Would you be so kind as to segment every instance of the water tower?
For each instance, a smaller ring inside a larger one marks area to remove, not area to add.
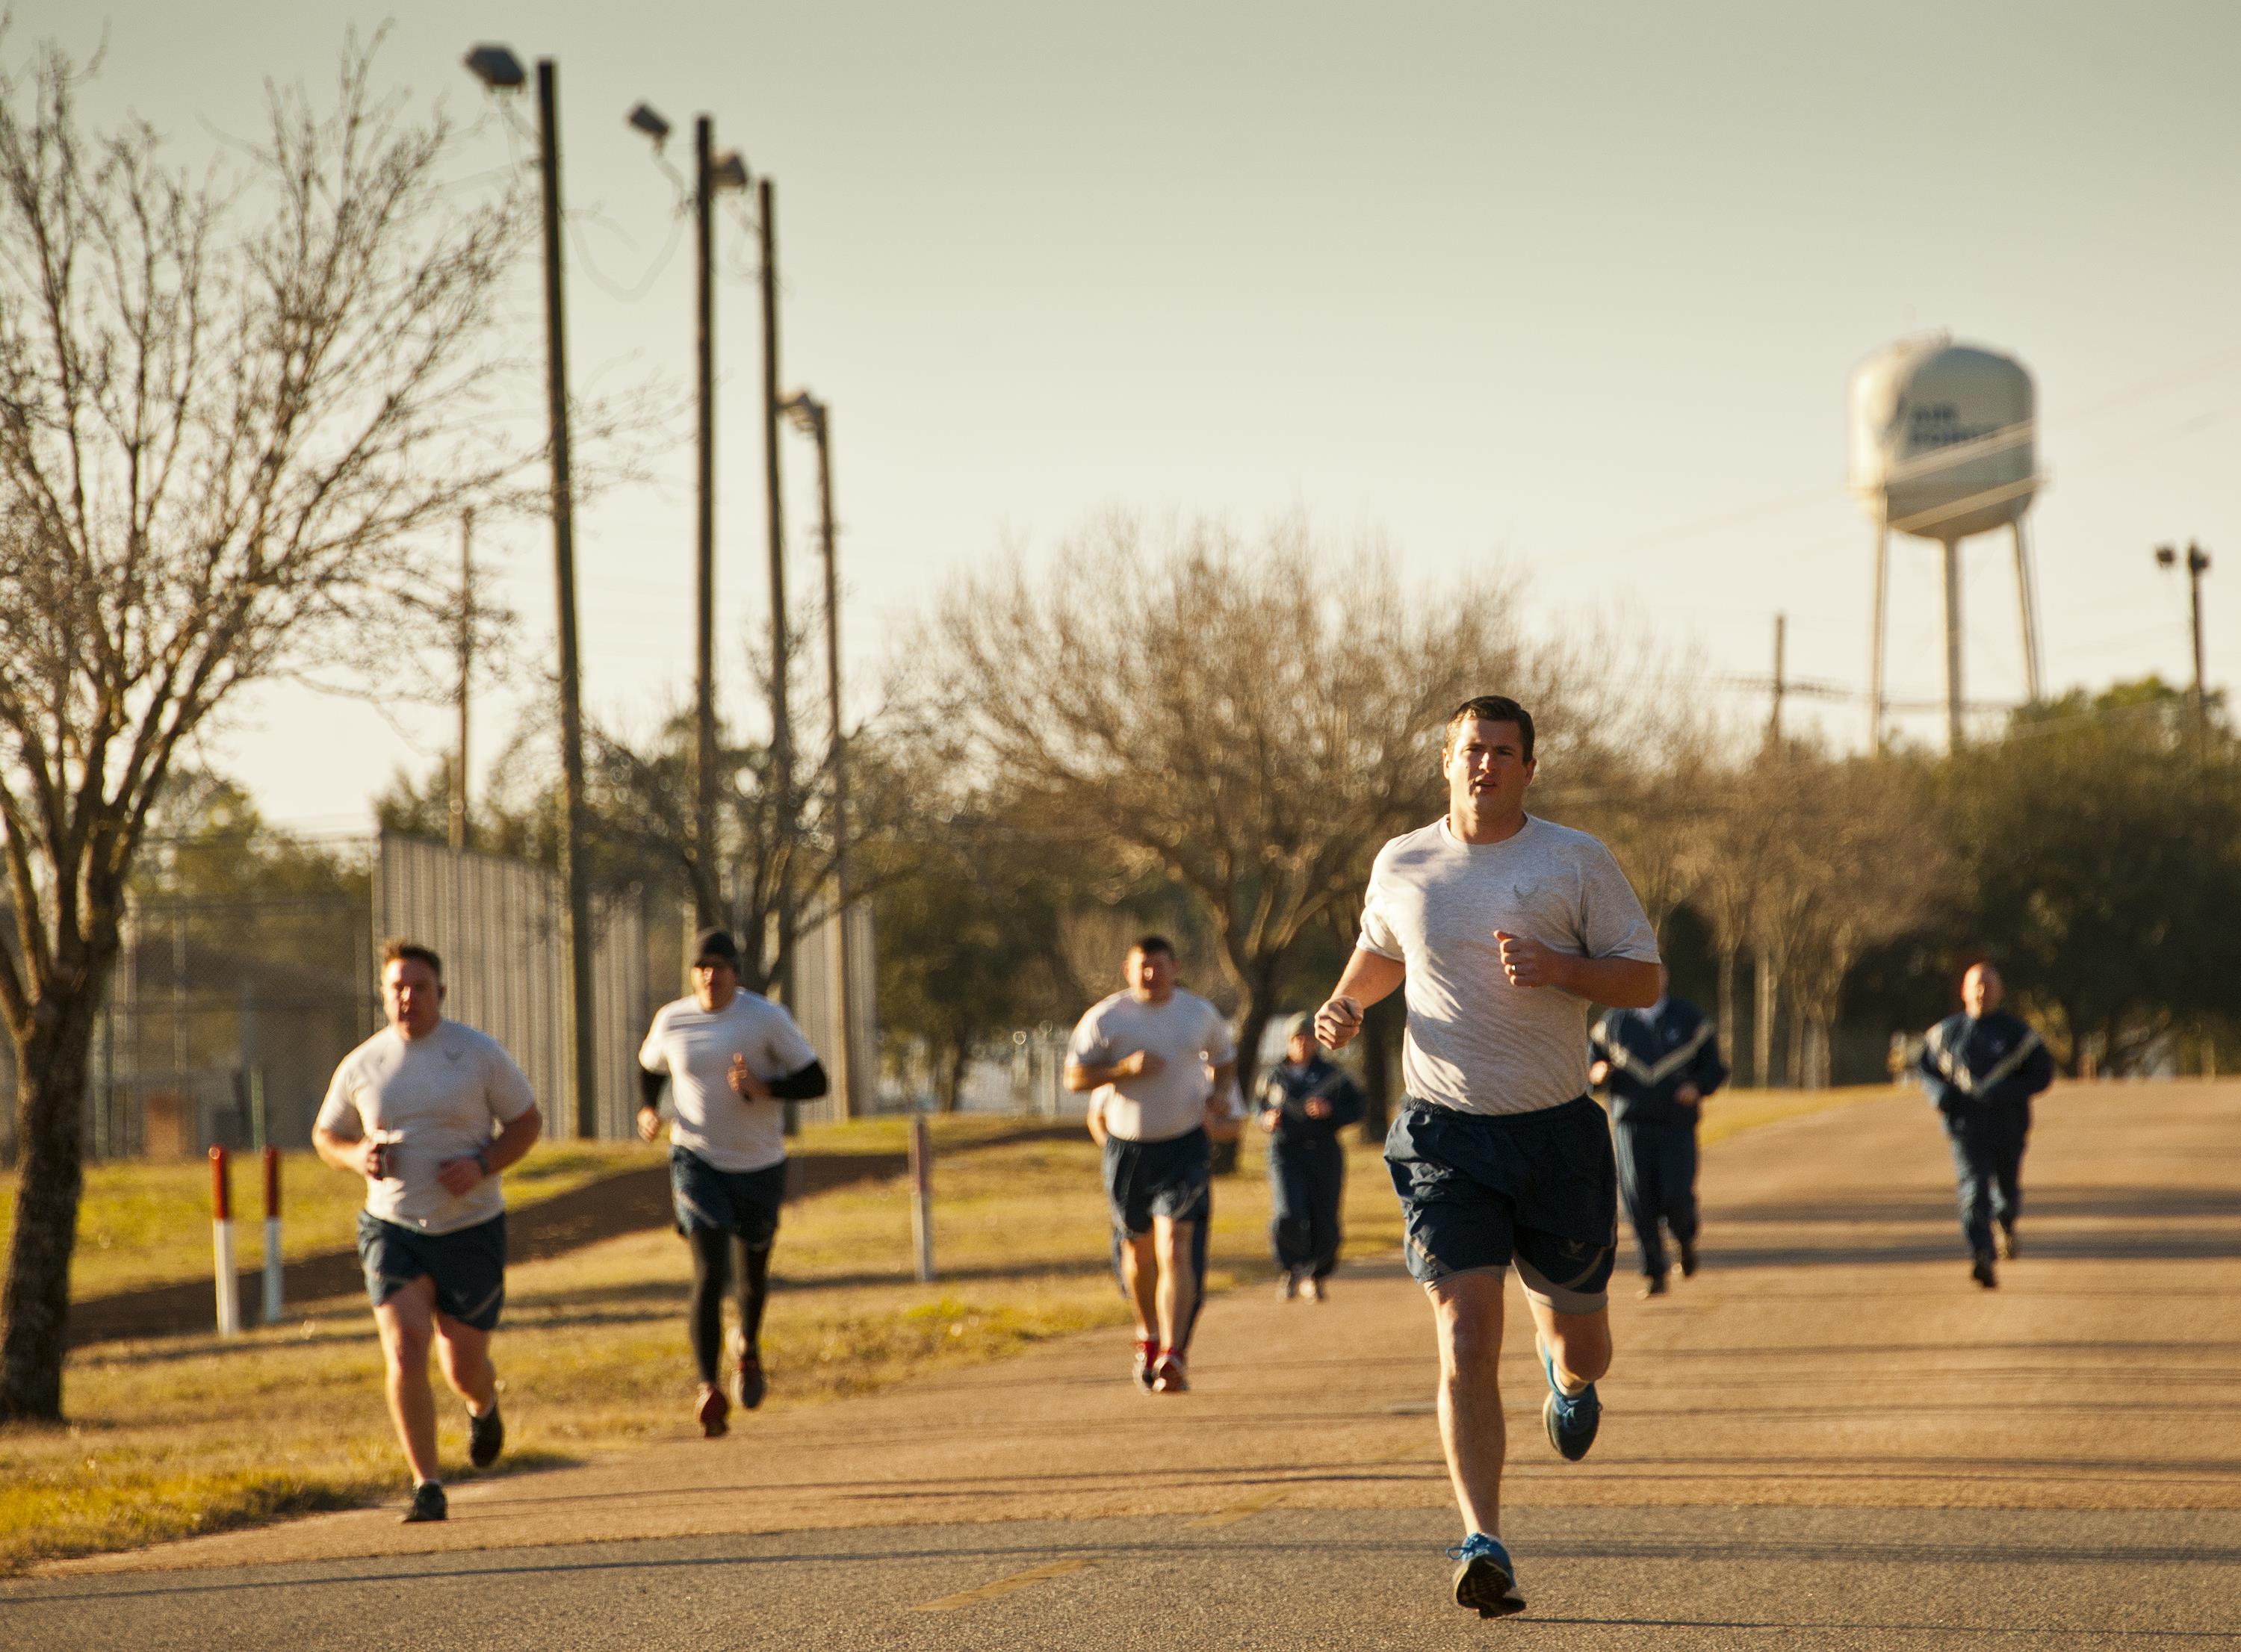
[[[1851,381],[1851,485],[1876,530],[1870,690],[1872,745],[1882,749],[1889,540],[1892,532],[1937,541],[1943,551],[1946,717],[1949,750],[1960,745],[1963,701],[1959,545],[1963,538],[2006,527],[2012,535],[2029,698],[2041,694],[2040,644],[2024,518],[2040,482],[2035,465],[2034,387],[2029,372],[2015,359],[1986,349],[1954,344],[1941,333],[1900,341],[1871,356],[1856,370]]]

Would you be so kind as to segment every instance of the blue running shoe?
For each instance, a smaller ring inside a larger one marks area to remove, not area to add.
[[[1558,1386],[1552,1355],[1544,1342],[1537,1347],[1550,1391],[1543,1408],[1544,1421],[1550,1443],[1566,1461],[1577,1461],[1585,1457],[1596,1438],[1600,1419],[1600,1403],[1592,1382],[1580,1395],[1566,1396]]]
[[[1453,1575],[1454,1595],[1458,1606],[1478,1611],[1482,1618],[1497,1618],[1522,1612],[1527,1604],[1515,1586],[1513,1565],[1502,1545],[1495,1538],[1473,1532],[1462,1544],[1446,1550],[1448,1558],[1458,1562]]]

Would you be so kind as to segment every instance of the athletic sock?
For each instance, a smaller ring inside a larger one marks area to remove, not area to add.
[[[1555,1385],[1559,1392],[1566,1398],[1575,1398],[1583,1394],[1593,1386],[1592,1382],[1580,1381],[1575,1386],[1567,1386],[1562,1368],[1552,1360],[1551,1366],[1555,1374]]]

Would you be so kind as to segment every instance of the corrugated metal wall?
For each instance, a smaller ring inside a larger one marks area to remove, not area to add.
[[[565,1039],[566,960],[562,923],[565,896],[558,873],[532,863],[384,833],[380,838],[373,900],[375,937],[402,936],[430,946],[444,959],[447,1014],[498,1039],[525,1070],[545,1113],[548,1131],[556,1137],[573,1134]],[[593,994],[598,1135],[607,1140],[630,1136],[637,1100],[635,1052],[650,1013],[643,910],[636,897],[593,901]]]
[[[879,1040],[877,1013],[875,931],[870,902],[858,900],[848,908],[848,1000],[852,1021],[848,1082],[853,1114],[860,1117],[878,1110]],[[795,946],[793,1013],[830,1073],[835,1070],[833,1055],[840,1040],[836,926],[829,911],[814,908],[805,913]],[[833,1120],[843,1117],[837,1092],[799,1107],[797,1115],[805,1121]]]

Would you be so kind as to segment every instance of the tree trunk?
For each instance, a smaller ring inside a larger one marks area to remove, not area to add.
[[[938,1111],[945,1115],[959,1112],[962,1080],[970,1059],[970,1048],[966,1043],[960,1042],[948,1046],[937,1068],[936,1078]]]
[[[1744,1065],[1748,1055],[1737,1039],[1738,1024],[1736,1019],[1736,987],[1737,946],[1732,940],[1722,940],[1717,948],[1717,986],[1716,1033],[1738,1067]],[[1738,1075],[1738,1086],[1748,1087],[1753,1080],[1751,1073]]]
[[[1770,1087],[1774,1081],[1774,1033],[1779,998],[1778,972],[1763,947],[1755,952],[1754,963],[1755,1006],[1752,1043],[1754,1082],[1761,1087]]]
[[[21,1164],[4,1289],[0,1291],[0,1421],[62,1421],[63,1373],[66,1354],[70,1271],[83,1183],[84,1091],[101,987],[89,983],[70,995],[42,998],[30,1039],[17,1040],[16,1049],[19,1078],[18,1133]]]

